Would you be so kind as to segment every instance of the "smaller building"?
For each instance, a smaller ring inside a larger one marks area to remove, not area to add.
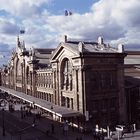
[[[136,123],[138,128],[139,127],[140,127],[140,96],[140,52],[138,51],[127,51],[127,58],[126,56],[124,63],[125,61],[125,91],[127,102],[127,110],[128,122],[129,124]]]

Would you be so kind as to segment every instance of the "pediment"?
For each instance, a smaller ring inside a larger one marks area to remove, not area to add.
[[[60,59],[61,57],[65,57],[65,56],[69,58],[73,58],[81,56],[80,55],[80,54],[77,48],[75,46],[75,48],[70,46],[69,44],[65,43],[60,43],[58,47],[55,51],[52,56],[51,61],[56,61]]]

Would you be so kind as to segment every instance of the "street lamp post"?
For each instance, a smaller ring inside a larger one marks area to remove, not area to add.
[[[5,136],[5,125],[4,116],[5,118],[4,114],[5,110],[4,110],[6,106],[7,103],[4,99],[0,104],[1,109],[2,113],[2,135]]]
[[[32,105],[33,109],[33,125],[34,127],[36,122],[35,109],[35,103],[34,101]]]
[[[5,135],[5,129],[4,116],[4,107],[2,110],[2,133],[4,137]]]
[[[22,105],[20,109],[21,111],[21,119],[23,119],[23,109]]]
[[[35,114],[33,114],[33,125],[31,126],[35,126],[36,121]]]

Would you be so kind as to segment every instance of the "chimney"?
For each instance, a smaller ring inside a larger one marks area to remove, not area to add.
[[[66,44],[67,40],[67,35],[64,35],[64,41]]]
[[[103,39],[100,35],[98,38],[98,43],[99,45],[103,44]]]

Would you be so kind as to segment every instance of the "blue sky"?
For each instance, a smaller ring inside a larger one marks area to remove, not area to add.
[[[48,7],[51,12],[51,13],[56,14],[61,14],[63,13],[65,9],[70,10],[73,12],[82,13],[80,14],[90,11],[91,5],[97,1],[98,0],[54,0],[55,2]]]
[[[113,46],[116,46],[121,43],[124,44],[125,48],[126,49],[130,48],[140,50],[140,17],[139,19],[140,0],[122,0],[0,0],[0,58],[2,53],[5,57],[0,59],[0,63],[6,62],[12,51],[16,46],[16,39],[21,29],[25,30],[25,35],[20,35],[20,39],[25,41],[26,47],[28,50],[32,47],[44,48],[51,47],[56,48],[59,43],[64,40],[64,35],[68,35],[68,39],[72,38],[80,40],[85,40],[97,41],[98,36],[103,36],[105,43],[108,43]],[[64,13],[65,9],[74,13],[70,16],[65,16]]]

